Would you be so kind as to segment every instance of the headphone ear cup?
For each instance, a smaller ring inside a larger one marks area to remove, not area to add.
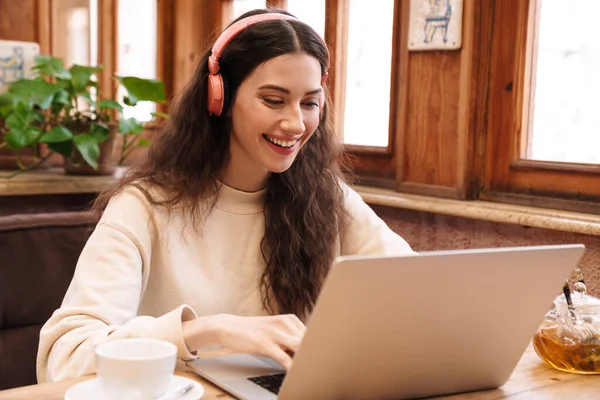
[[[223,97],[222,104],[221,112],[226,112],[229,106],[229,86],[228,82],[226,78],[222,76]]]
[[[224,83],[221,74],[210,74],[209,72],[207,84],[208,85],[207,92],[207,110],[210,115],[214,115],[219,116],[223,110],[224,96]]]

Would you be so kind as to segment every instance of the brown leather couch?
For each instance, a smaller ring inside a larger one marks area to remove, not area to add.
[[[35,365],[40,329],[45,322],[60,305],[73,275],[78,257],[91,231],[89,223],[89,213],[79,212],[65,212],[0,216],[0,390],[37,383]]]

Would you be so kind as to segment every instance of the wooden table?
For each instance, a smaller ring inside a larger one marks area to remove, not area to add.
[[[508,382],[500,389],[438,397],[438,399],[451,400],[488,400],[499,399],[522,400],[561,400],[570,399],[585,400],[600,399],[600,375],[582,375],[566,373],[553,369],[539,359],[531,345],[526,351]],[[28,386],[0,392],[0,400],[64,400],[64,395],[68,388],[93,376],[59,382]],[[184,376],[191,378],[201,383],[205,389],[203,400],[223,400],[235,398],[196,375],[189,372],[177,371],[177,375]]]

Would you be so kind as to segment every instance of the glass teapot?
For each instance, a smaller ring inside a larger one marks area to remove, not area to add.
[[[576,269],[563,288],[563,293],[554,299],[553,306],[548,312],[533,338],[534,348],[540,358],[556,369],[568,372],[586,374],[600,374],[600,299],[587,294],[586,287],[580,270]]]

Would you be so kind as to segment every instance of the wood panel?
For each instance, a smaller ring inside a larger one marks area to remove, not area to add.
[[[211,1],[183,0],[176,0],[174,10],[174,46],[173,59],[174,67],[173,92],[178,94],[192,77],[196,68],[199,59],[220,32],[222,20],[221,2]]]
[[[174,12],[174,0],[157,0],[157,8],[157,77],[163,81],[164,85],[166,98],[169,99],[174,95],[174,64],[172,61],[174,58],[174,33],[175,29]],[[168,105],[158,105],[157,110],[161,112],[168,112]]]
[[[481,168],[479,162],[478,139],[484,129],[485,114],[482,110],[487,98],[487,65],[485,56],[491,30],[491,18],[488,12],[490,3],[483,0],[465,0],[463,4],[462,46],[460,50],[409,52],[407,48],[409,2],[401,2],[404,28],[401,32],[401,51],[397,74],[400,78],[398,89],[402,100],[394,110],[397,114],[396,147],[398,162],[396,167],[397,187],[399,191],[446,197],[465,199],[475,197],[479,185],[478,172]]]
[[[116,43],[117,37],[118,15],[117,0],[98,0],[98,64],[104,65],[103,71],[98,74],[98,85],[105,98],[111,98],[116,99],[116,94],[117,84],[113,78],[118,63],[117,58],[117,48]]]
[[[405,173],[404,180],[408,182],[451,187],[455,185],[457,176],[456,155],[458,139],[457,125],[458,121],[459,80],[461,63],[460,51],[440,52],[415,52],[410,54],[408,71],[409,77],[406,105],[407,109],[407,123],[405,132],[406,154]]]
[[[0,0],[0,39],[7,40],[14,40],[35,42],[38,38],[37,33],[37,22],[38,21],[37,6],[38,0],[22,0],[18,1],[10,0]]]
[[[527,12],[528,2],[518,2],[516,7],[510,7],[504,2],[499,1],[494,3],[494,20],[489,82],[488,124],[487,129],[488,133],[485,172],[485,186],[494,190],[504,191],[508,189],[509,183],[508,164],[513,161],[515,156],[516,144],[514,132],[520,132],[522,111],[516,105],[521,101],[517,98],[522,94],[514,87],[520,87],[517,61],[515,55],[517,48],[526,44],[523,29],[519,26],[527,20],[522,15]]]
[[[488,0],[468,0],[463,3],[464,8],[463,29],[463,42],[460,78],[460,85],[457,134],[458,138],[456,155],[457,165],[457,182],[455,186],[459,199],[473,199],[477,198],[483,173],[486,126],[490,47],[493,22],[493,12]]]
[[[325,41],[329,47],[330,59],[330,64],[328,81],[326,85],[328,101],[328,108],[333,114],[333,121],[336,131],[340,136],[341,141],[343,139],[345,103],[346,91],[345,92],[346,74],[348,30],[348,17],[349,7],[348,0],[326,0],[325,5],[326,9],[325,22]]]

